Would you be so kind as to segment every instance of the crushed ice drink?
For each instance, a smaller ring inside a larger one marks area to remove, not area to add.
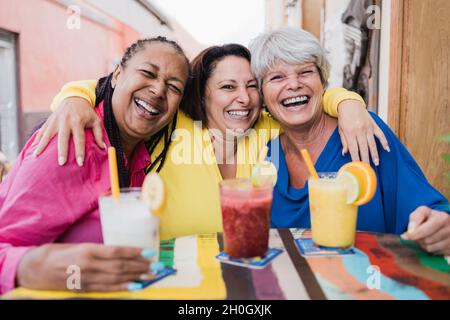
[[[110,194],[99,197],[99,205],[103,240],[105,245],[123,246],[127,246],[150,249],[154,249],[158,254],[150,260],[154,261],[158,261],[159,253],[159,218],[153,215],[150,206],[147,202],[141,200],[141,188],[124,188],[120,190],[120,199],[114,199]]]
[[[273,189],[272,185],[268,186],[254,187],[249,179],[233,179],[231,180],[225,180],[220,183],[220,196],[222,212],[222,217],[224,237],[224,250],[230,257],[237,258],[247,258],[260,256],[264,256],[268,249],[268,245],[270,221],[270,213],[272,202],[272,195]]]

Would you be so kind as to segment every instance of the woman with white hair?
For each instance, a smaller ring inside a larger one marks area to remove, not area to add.
[[[310,219],[307,182],[309,175],[306,165],[300,153],[300,149],[308,149],[318,172],[336,172],[345,164],[351,161],[349,155],[341,156],[342,145],[339,138],[337,121],[323,112],[322,99],[329,75],[329,66],[322,47],[314,36],[302,29],[284,28],[263,34],[251,41],[250,48],[252,55],[252,70],[259,82],[264,101],[271,115],[280,123],[283,133],[269,143],[269,158],[278,165],[278,179],[274,192],[271,221],[273,227],[310,227]],[[361,230],[388,233],[402,234],[405,239],[417,241],[427,251],[437,254],[450,254],[450,211],[447,199],[429,184],[421,170],[412,157],[390,129],[377,115],[371,114],[374,120],[384,133],[390,146],[390,152],[380,148],[380,165],[372,165],[378,180],[375,196],[368,204],[359,207],[357,229]]]
[[[176,129],[150,152],[152,165],[160,162],[155,168],[161,168],[160,172],[167,196],[160,224],[160,238],[165,239],[199,233],[208,233],[222,231],[222,220],[218,185],[223,179],[248,178],[258,157],[259,150],[278,134],[279,126],[266,112],[261,112],[261,102],[256,79],[250,69],[251,56],[247,48],[238,44],[227,44],[220,46],[213,46],[205,49],[191,62],[192,76],[188,82],[176,121]],[[352,139],[346,134],[342,135],[348,143],[351,156],[358,159],[358,146],[360,151],[366,146],[361,155],[362,160],[369,162],[369,149],[373,160],[377,161],[377,152],[374,140],[375,135],[383,144],[387,141],[359,100],[359,95],[341,88],[329,89],[324,96],[324,108],[331,115],[337,116],[339,111],[340,123],[344,118],[347,125],[342,125],[343,131],[358,123],[367,125],[370,130],[357,130],[357,136],[362,136],[360,143],[351,143]],[[73,125],[82,127],[87,123],[95,123],[97,116],[93,113],[88,101],[96,101],[95,88],[96,81],[84,81],[67,84],[55,100],[55,106],[61,105],[51,118],[59,124],[58,145],[64,145],[64,136],[70,132]],[[42,141],[53,135],[50,119],[42,128]],[[163,167],[159,157],[153,157],[154,153],[167,155]],[[75,143],[77,134],[84,133],[83,129],[73,130]],[[82,156],[76,151],[85,149],[75,144],[75,153],[78,158]],[[160,153],[161,145],[168,145],[167,153]],[[76,161],[74,157],[69,159],[70,164]],[[68,149],[67,145],[61,149]]]

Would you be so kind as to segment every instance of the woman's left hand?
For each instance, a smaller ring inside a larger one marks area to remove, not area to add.
[[[379,157],[374,137],[377,137],[384,149],[389,152],[389,145],[384,134],[372,118],[364,106],[358,100],[345,100],[340,103],[338,108],[339,112],[338,124],[340,137],[343,145],[342,155],[345,155],[349,150],[353,162],[354,161],[362,161],[370,164],[369,151],[373,162],[377,167],[379,163]]]
[[[425,250],[433,254],[440,255],[450,255],[450,214],[441,211],[433,210],[425,206],[421,206],[414,211],[410,216],[408,228],[408,231],[401,235],[402,238],[406,240],[415,241]]]

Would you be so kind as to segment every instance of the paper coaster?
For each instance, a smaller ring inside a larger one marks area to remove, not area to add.
[[[344,250],[336,248],[324,247],[317,245],[309,238],[302,238],[294,240],[302,256],[329,256],[348,255],[355,254],[355,251],[352,249]]]
[[[262,269],[266,267],[274,258],[280,254],[283,250],[279,249],[269,248],[265,256],[264,257],[244,258],[237,259],[231,258],[223,251],[218,254],[215,258],[221,262],[239,266],[256,269]]]
[[[155,278],[151,280],[139,282],[142,286],[142,288],[148,287],[149,286],[154,283],[159,281],[168,276],[176,273],[177,271],[174,269],[169,267],[165,267],[163,270],[159,271]]]

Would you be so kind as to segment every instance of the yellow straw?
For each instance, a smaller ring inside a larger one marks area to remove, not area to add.
[[[264,146],[261,150],[259,154],[259,156],[257,162],[259,163],[263,162],[267,154],[269,149],[268,148],[267,146]]]
[[[311,175],[314,179],[318,179],[319,178],[317,173],[315,169],[311,159],[309,153],[307,149],[301,149],[301,153],[304,160]]]
[[[116,151],[114,147],[109,147],[108,150],[109,169],[110,173],[110,177],[112,196],[115,199],[119,199],[120,195],[119,183],[118,176],[118,172],[116,156]]]

